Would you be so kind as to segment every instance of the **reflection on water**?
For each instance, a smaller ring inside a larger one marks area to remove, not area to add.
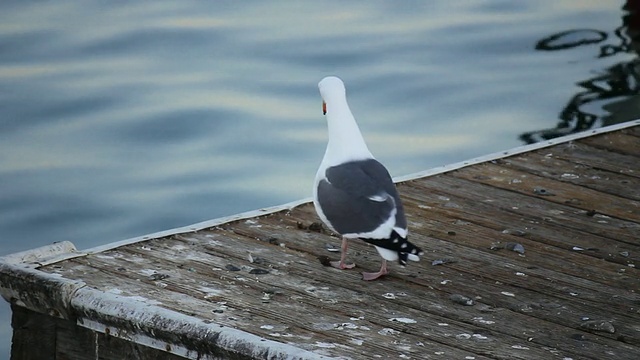
[[[596,48],[598,58],[620,57],[620,54],[632,55],[631,59],[611,65],[596,76],[577,83],[582,90],[573,97],[560,113],[560,122],[553,128],[524,133],[519,137],[528,144],[598,127],[610,125],[640,118],[640,59],[637,55],[640,51],[640,1],[628,0],[623,8],[622,25],[611,32],[611,39],[609,39],[609,33],[595,29],[587,30],[583,29],[563,31],[549,36],[537,42],[536,49],[543,51],[569,50],[575,47],[603,43]]]

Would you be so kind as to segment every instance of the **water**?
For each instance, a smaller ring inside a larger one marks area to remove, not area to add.
[[[122,239],[308,197],[315,172],[325,148],[326,126],[316,85],[323,76],[336,73],[346,81],[351,106],[373,153],[396,175],[403,175],[582,129],[640,117],[637,48],[629,37],[638,31],[638,17],[623,10],[624,1],[439,1],[421,2],[248,2],[92,2],[70,1],[42,2],[3,2],[0,19],[0,255],[68,239],[81,249]],[[9,308],[3,301],[0,318],[0,357],[9,355]]]

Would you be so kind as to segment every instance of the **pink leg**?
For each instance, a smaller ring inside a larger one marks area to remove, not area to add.
[[[342,239],[341,252],[341,256],[340,261],[331,261],[330,264],[334,267],[340,269],[350,269],[355,267],[355,264],[351,263],[352,264],[348,264],[344,261],[346,260],[346,255],[348,247],[348,242],[347,238],[343,237]]]
[[[369,281],[374,280],[389,273],[387,269],[387,261],[383,259],[382,262],[379,272],[370,273],[366,272],[362,272],[363,278],[363,280]]]

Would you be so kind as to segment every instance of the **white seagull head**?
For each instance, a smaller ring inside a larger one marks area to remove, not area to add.
[[[343,82],[340,78],[333,76],[329,76],[324,78],[320,81],[318,85],[321,96],[323,100],[323,113],[326,114],[326,104],[346,98],[346,90]]]

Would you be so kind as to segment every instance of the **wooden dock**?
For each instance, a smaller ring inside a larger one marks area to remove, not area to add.
[[[436,169],[401,179],[398,188],[405,203],[411,241],[426,250],[422,261],[403,268],[391,263],[391,274],[379,281],[362,282],[359,270],[376,270],[380,262],[376,250],[362,242],[352,242],[349,255],[359,268],[342,271],[322,265],[338,256],[339,239],[323,230],[309,201],[213,221],[80,251],[68,242],[0,258],[0,293],[12,304],[14,334],[12,352],[13,359],[541,359],[640,359],[640,192],[640,120]]]

